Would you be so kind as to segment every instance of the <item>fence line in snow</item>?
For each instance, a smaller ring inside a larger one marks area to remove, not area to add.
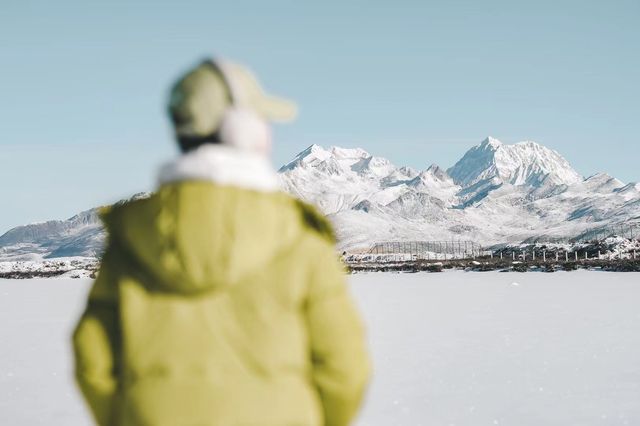
[[[369,250],[368,254],[395,255],[406,255],[413,259],[455,259],[474,258],[487,253],[480,244],[472,241],[458,241],[452,240],[450,241],[388,241],[375,243]]]
[[[599,246],[595,246],[568,248],[549,248],[532,246],[519,248],[513,246],[489,251],[476,242],[463,240],[457,241],[451,241],[388,241],[375,243],[366,254],[355,257],[364,259],[373,256],[377,261],[448,260],[476,259],[493,260],[548,262],[562,262],[600,260],[631,259],[635,260],[640,258],[640,248],[633,247],[610,249],[603,252]]]

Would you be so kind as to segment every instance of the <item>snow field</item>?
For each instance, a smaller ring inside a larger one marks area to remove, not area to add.
[[[447,271],[443,273],[396,274],[390,273],[357,274],[350,277],[352,292],[365,318],[376,373],[357,425],[582,425],[640,425],[640,312],[637,301],[640,296],[640,274],[585,271],[559,272],[552,274]],[[90,420],[72,380],[70,332],[83,307],[90,280],[56,279],[0,280],[0,425],[88,425]]]
[[[451,271],[442,273],[394,274],[375,273],[356,275],[351,278],[354,293],[368,324],[376,371],[365,409],[358,425],[640,425],[640,312],[637,301],[640,294],[640,274],[585,271],[546,273],[516,273]]]
[[[84,306],[91,279],[53,279],[0,280],[0,425],[14,426],[49,425],[90,425],[89,417],[76,390],[72,375],[72,352],[70,342],[71,331]]]

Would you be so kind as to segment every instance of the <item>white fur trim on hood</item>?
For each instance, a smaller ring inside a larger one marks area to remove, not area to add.
[[[204,144],[198,148],[183,155],[179,158],[162,166],[159,171],[158,184],[161,185],[173,182],[190,180],[209,181],[221,185],[226,185],[266,192],[271,192],[281,190],[278,177],[269,160],[262,155],[222,145]]]

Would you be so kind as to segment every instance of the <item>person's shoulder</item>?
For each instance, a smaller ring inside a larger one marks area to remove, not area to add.
[[[98,214],[103,223],[108,229],[118,222],[122,220],[123,216],[127,216],[138,213],[142,210],[146,210],[151,205],[155,204],[158,196],[156,192],[152,193],[138,193],[127,199],[121,200],[112,204],[103,206],[98,209]]]
[[[333,226],[327,217],[318,210],[318,208],[311,204],[296,198],[290,197],[295,209],[299,215],[303,226],[308,233],[314,238],[318,238],[326,244],[333,246],[336,242],[336,237]]]
[[[330,245],[334,245],[337,241],[333,226],[328,218],[314,205],[282,191],[277,191],[270,194],[282,209],[292,213],[296,220],[299,224],[304,234],[308,234],[316,238],[320,238]]]

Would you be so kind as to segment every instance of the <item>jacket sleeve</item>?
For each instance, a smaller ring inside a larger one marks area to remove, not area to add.
[[[117,396],[119,363],[119,338],[117,292],[115,277],[115,267],[113,247],[109,247],[102,258],[102,262],[98,276],[94,283],[89,295],[87,306],[73,334],[73,346],[75,358],[75,374],[77,382],[87,402],[98,425],[102,426],[112,423],[111,417]]]
[[[338,260],[332,246],[327,244],[322,247],[321,253],[314,260],[306,313],[310,339],[314,383],[318,390],[324,410],[325,426],[344,426],[350,423],[359,410],[364,392],[368,383],[371,369],[370,362],[366,346],[364,329],[361,320],[348,292],[344,268]]]

